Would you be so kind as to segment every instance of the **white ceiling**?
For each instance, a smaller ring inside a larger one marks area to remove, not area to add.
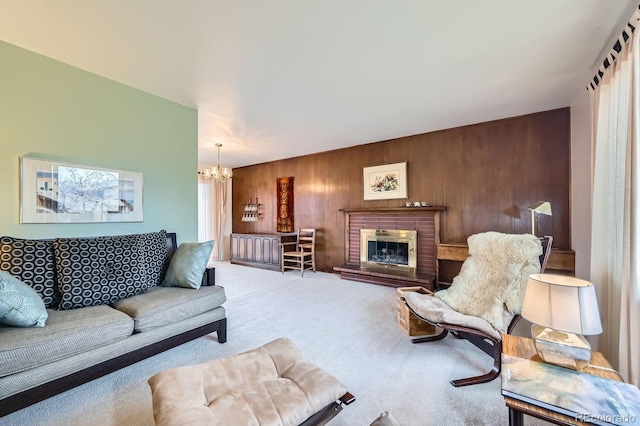
[[[221,165],[236,167],[568,106],[585,86],[636,5],[638,0],[437,0],[54,0],[0,0],[0,39],[7,42],[199,110],[199,156],[201,164],[216,164],[215,142],[222,143]]]

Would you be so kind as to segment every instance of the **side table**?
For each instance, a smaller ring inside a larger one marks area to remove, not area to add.
[[[525,414],[539,418],[555,424],[566,425],[582,425],[584,423],[574,418],[531,404],[506,396],[504,396],[505,402],[509,410],[509,426],[523,426],[523,415]],[[532,339],[518,336],[508,335],[502,335],[503,355],[509,355],[541,362],[538,356]],[[601,353],[597,352],[592,352],[590,364],[597,367],[586,367],[582,372],[601,377],[618,381],[622,380]]]

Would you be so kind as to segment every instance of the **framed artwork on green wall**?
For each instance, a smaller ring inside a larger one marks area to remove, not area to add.
[[[85,223],[108,222],[143,222],[143,173],[71,164],[23,156],[20,160],[20,223]]]

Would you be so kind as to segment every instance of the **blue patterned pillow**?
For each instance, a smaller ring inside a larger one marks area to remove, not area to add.
[[[5,271],[0,271],[0,323],[3,324],[18,327],[44,327],[48,315],[44,303],[36,291],[29,286]]]
[[[169,287],[179,287],[199,289],[202,283],[203,275],[212,252],[214,245],[214,240],[200,243],[181,243],[171,259],[169,266],[162,285]]]
[[[59,287],[62,297],[59,307],[60,310],[104,304],[109,304],[121,299],[145,292],[154,285],[147,279],[147,272],[140,234],[91,238],[57,238],[54,243]]]

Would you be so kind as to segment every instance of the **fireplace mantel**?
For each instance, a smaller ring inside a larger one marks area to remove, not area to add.
[[[339,211],[350,214],[352,213],[367,214],[383,214],[387,213],[400,214],[409,214],[418,212],[433,211],[444,211],[446,208],[443,206],[431,206],[427,207],[389,207],[367,208],[350,208],[340,209]]]

